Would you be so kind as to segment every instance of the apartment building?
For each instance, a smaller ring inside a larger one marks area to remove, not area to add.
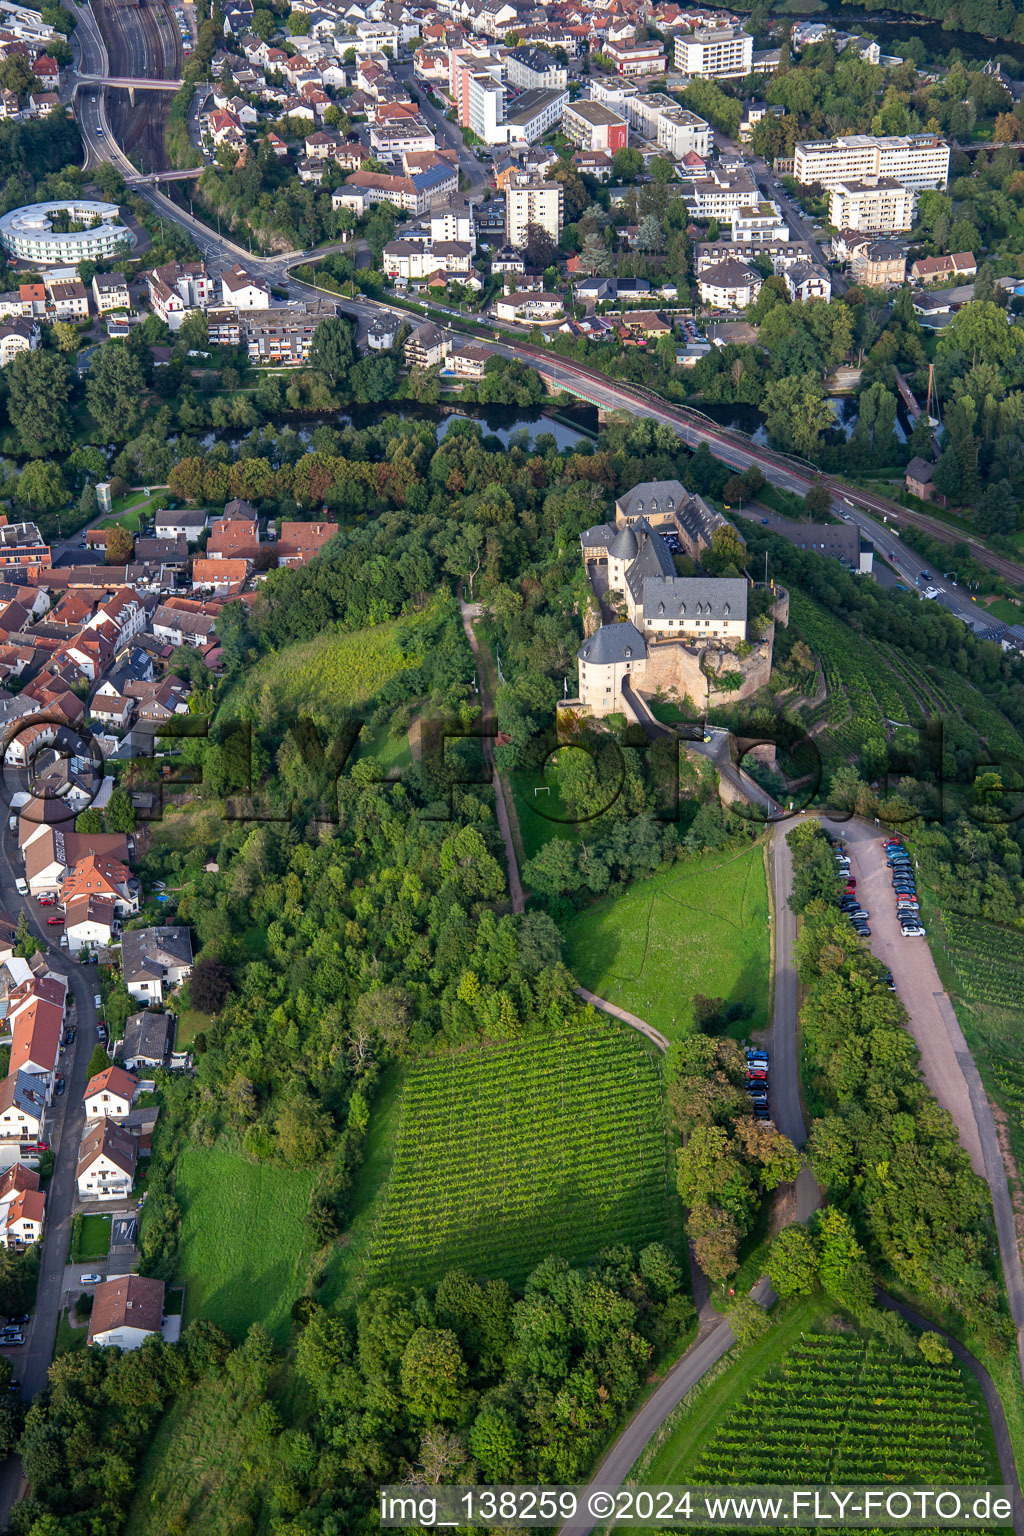
[[[629,126],[626,120],[600,102],[584,100],[565,105],[562,120],[562,128],[566,138],[579,147],[586,150],[600,150],[612,153],[628,145]]]
[[[842,183],[875,179],[890,179],[913,189],[945,187],[948,179],[950,145],[934,134],[881,137],[866,135],[852,135],[832,140],[797,143],[794,153],[794,177],[804,185],[816,184],[828,190]]]
[[[892,177],[840,182],[831,188],[829,199],[829,222],[834,228],[869,233],[892,234],[909,230],[913,225],[917,200],[916,192]]]
[[[674,40],[674,61],[676,69],[689,76],[717,79],[742,78],[752,72],[753,58],[753,37],[738,26],[699,28],[690,33],[678,33]]]
[[[505,143],[505,90],[500,80],[486,70],[465,74],[463,85],[467,108],[466,124],[476,136],[488,144]]]
[[[519,142],[534,143],[546,134],[560,125],[564,110],[569,101],[568,90],[537,90],[525,91],[511,103],[506,105],[506,142]]]
[[[752,173],[743,166],[724,166],[720,164],[713,167],[709,175],[694,181],[691,198],[694,214],[701,220],[713,218],[730,221],[739,209],[755,205],[758,200],[758,189]]]
[[[508,53],[505,60],[507,81],[511,85],[521,89],[539,89],[560,90],[568,87],[568,69],[550,53],[540,48],[516,47]]]
[[[336,314],[336,305],[325,300],[306,304],[302,309],[272,309],[243,314],[241,322],[242,336],[245,342],[250,360],[254,363],[304,363],[308,358],[315,330],[320,320]]]
[[[676,160],[682,160],[688,155],[695,154],[705,160],[709,157],[711,148],[711,129],[709,123],[698,115],[678,105],[660,113],[657,120],[656,139],[658,145]]]
[[[550,183],[528,180],[521,182],[511,182],[505,190],[507,243],[517,249],[526,246],[528,226],[536,225],[544,229],[553,240],[558,241],[563,225],[563,187],[561,183]]]
[[[788,241],[790,233],[789,229],[776,203],[761,201],[756,203],[738,208],[732,217],[732,241],[747,244],[764,244]]]

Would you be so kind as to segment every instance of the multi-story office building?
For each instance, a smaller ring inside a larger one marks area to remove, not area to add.
[[[519,249],[526,245],[528,227],[533,224],[543,228],[553,240],[558,240],[563,226],[563,187],[561,183],[550,183],[527,180],[517,183],[514,179],[506,189],[506,223],[508,244]]]
[[[481,71],[468,74],[466,78],[466,88],[468,111],[466,124],[477,137],[487,144],[504,143],[505,91],[500,81],[489,72]]]
[[[892,178],[872,178],[867,180],[839,182],[831,188],[829,202],[829,222],[837,229],[847,229],[868,233],[890,234],[909,230],[913,224],[917,200],[916,191]]]
[[[666,56],[660,44],[655,42],[641,44],[631,43],[607,43],[602,51],[613,61],[619,75],[630,76],[664,74],[667,63]]]
[[[738,208],[732,217],[732,241],[750,244],[764,244],[789,241],[790,231],[776,203],[763,201]]]
[[[842,182],[890,179],[915,189],[944,187],[948,179],[950,145],[934,133],[885,137],[854,135],[831,140],[797,143],[794,153],[794,177],[804,185],[816,184],[828,190]]]
[[[569,99],[568,90],[531,90],[524,92],[517,98],[506,105],[505,129],[505,142],[520,142],[533,143],[560,125],[563,113]]]
[[[752,72],[753,56],[753,37],[737,25],[712,28],[699,28],[693,32],[676,34],[674,41],[674,61],[676,69],[687,75],[705,78],[742,78]]]

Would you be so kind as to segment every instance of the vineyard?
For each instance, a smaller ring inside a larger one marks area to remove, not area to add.
[[[595,1020],[538,1040],[426,1061],[411,1067],[404,1087],[394,1162],[370,1241],[369,1266],[373,1279],[386,1273],[406,1281],[434,1279],[456,1265],[475,1273],[522,1280],[538,1261],[553,1251],[577,1263],[612,1241],[640,1245],[667,1237],[670,1224],[668,1152],[659,1062],[638,1035],[625,1028]]]
[[[828,692],[825,700],[803,718],[808,727],[825,720],[829,728],[816,738],[821,749],[829,756],[846,756],[859,753],[866,741],[880,735],[886,721],[911,725],[923,716],[917,693],[908,676],[892,667],[889,650],[850,630],[800,592],[791,593],[791,618],[822,663]]]
[[[971,1378],[962,1375],[956,1364],[942,1367],[890,1354],[878,1344],[849,1335],[808,1333],[753,1387],[709,1436],[692,1466],[692,1480],[706,1484],[837,1483],[982,1483],[995,1471],[986,1415]]]
[[[955,972],[960,989],[967,1000],[987,1007],[1017,1011],[1024,1011],[1024,970],[1020,964],[1024,936],[1021,932],[945,911],[942,922],[946,937],[946,952]]]

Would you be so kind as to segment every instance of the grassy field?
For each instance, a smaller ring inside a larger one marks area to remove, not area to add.
[[[165,1536],[168,1531],[188,1531],[190,1536],[223,1536],[224,1532],[248,1533],[265,1530],[270,1472],[280,1455],[280,1438],[265,1433],[257,1416],[258,1404],[227,1375],[209,1376],[190,1393],[177,1400],[165,1414],[142,1460],[126,1527],[127,1536]]]
[[[677,1409],[632,1473],[646,1483],[812,1483],[983,1482],[998,1475],[989,1419],[973,1377],[956,1366],[933,1366],[918,1357],[897,1357],[834,1316],[818,1297],[781,1308],[777,1326]]]
[[[394,1151],[389,1166],[379,1142],[360,1178],[371,1182],[372,1201],[363,1200],[359,1250],[339,1256],[352,1290],[358,1265],[365,1279],[431,1280],[458,1265],[477,1275],[501,1275],[518,1282],[548,1253],[558,1253],[578,1263],[614,1240],[638,1244],[667,1237],[675,1222],[658,1055],[635,1032],[604,1019],[547,1037],[416,1063],[404,1076],[397,1104],[386,1105]]]
[[[415,664],[415,656],[403,656],[397,642],[398,628],[409,625],[407,619],[342,634],[326,633],[311,641],[293,644],[263,659],[255,675],[235,686],[225,698],[222,710],[224,717],[242,714],[258,693],[275,699],[284,710],[312,706],[321,700],[336,705],[354,706],[371,700],[385,683],[403,669]]]
[[[695,994],[722,998],[727,1004],[740,1003],[752,1010],[739,1026],[746,1035],[768,1023],[769,991],[769,931],[767,889],[760,843],[738,854],[706,855],[637,883],[623,895],[600,901],[576,914],[567,929],[566,962],[584,987],[638,1015],[672,1039],[688,1033],[692,1025],[692,999]]]
[[[197,1317],[208,1318],[239,1340],[252,1322],[261,1322],[277,1342],[284,1342],[289,1331],[291,1305],[304,1288],[307,1244],[303,1221],[315,1173],[251,1163],[230,1148],[218,1146],[209,1149],[185,1148],[177,1164],[177,1194],[183,1210],[181,1280],[186,1286],[185,1323]]]

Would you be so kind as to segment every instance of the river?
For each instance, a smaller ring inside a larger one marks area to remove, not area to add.
[[[373,426],[390,416],[409,417],[434,423],[439,442],[458,420],[478,422],[486,436],[497,437],[506,448],[515,435],[525,433],[530,444],[542,436],[551,435],[560,451],[592,438],[599,426],[596,407],[585,405],[560,408],[556,416],[539,408],[531,409],[515,406],[428,405],[406,400],[376,405],[353,405],[341,411],[291,417],[283,415],[264,424],[275,429],[291,428],[303,443],[309,443],[316,428],[323,426],[338,427],[350,425],[361,431]],[[232,429],[217,429],[198,435],[195,445],[208,450],[220,441],[235,450],[250,436],[250,432]]]
[[[899,54],[899,42],[918,37],[922,41],[930,59],[940,59],[955,48],[968,61],[984,62],[998,54],[1004,54],[1018,61],[1021,67],[1019,74],[1024,78],[1024,45],[1004,40],[993,40],[976,33],[944,29],[940,21],[927,18],[918,19],[886,12],[842,6],[836,11],[808,14],[806,20],[830,22],[839,31],[868,33],[877,39],[884,52]]]

